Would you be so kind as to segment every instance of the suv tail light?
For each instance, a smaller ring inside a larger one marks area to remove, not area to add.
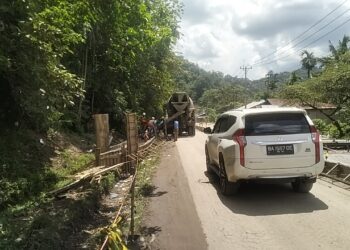
[[[240,165],[244,167],[245,166],[245,162],[244,147],[246,146],[247,142],[246,143],[245,133],[244,129],[238,129],[233,135],[233,140],[237,142],[239,146],[240,156]]]
[[[320,134],[315,127],[316,126],[310,126],[310,128],[312,140],[315,145],[315,163],[321,162],[320,161]]]

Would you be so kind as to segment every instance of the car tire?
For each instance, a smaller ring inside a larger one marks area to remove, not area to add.
[[[206,164],[207,173],[212,174],[214,172],[212,168],[211,167],[210,159],[207,147],[205,147]]]
[[[232,183],[234,182],[229,182],[227,176],[226,172],[225,167],[224,161],[222,156],[220,154],[219,178],[220,190],[221,194],[226,195],[224,196],[229,196],[234,194],[237,193],[239,187],[239,183],[238,182]]]
[[[312,189],[313,185],[313,183],[311,182],[305,182],[297,180],[297,181],[292,182],[292,187],[295,192],[302,193],[307,193]]]

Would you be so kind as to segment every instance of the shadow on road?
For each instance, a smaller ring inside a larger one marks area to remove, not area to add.
[[[145,184],[140,188],[140,192],[142,196],[147,197],[158,197],[163,195],[169,192],[166,191],[159,191],[155,192],[155,191],[158,187],[149,184]]]
[[[319,210],[325,210],[329,208],[323,201],[319,199],[311,193],[304,194],[302,193],[295,193],[292,189],[290,184],[265,184],[250,182],[252,183],[242,183],[238,193],[232,196],[224,196],[220,193],[218,177],[205,173],[215,188],[222,203],[233,212],[238,214],[242,214],[250,216],[258,216],[275,215],[286,214],[309,213]]]
[[[160,227],[156,226],[152,227],[144,227],[146,226],[140,228],[141,235],[137,235],[131,236],[128,238],[127,245],[128,249],[132,250],[147,249],[152,249],[151,244],[152,246],[152,242],[156,239],[156,235],[160,232],[162,231]]]

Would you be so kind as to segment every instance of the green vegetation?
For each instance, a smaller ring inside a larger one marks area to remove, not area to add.
[[[0,34],[0,172],[0,242],[9,242],[20,233],[7,228],[17,214],[29,217],[42,205],[50,201],[45,197],[47,192],[72,182],[71,176],[89,167],[88,163],[93,159],[94,155],[57,144],[54,130],[69,134],[62,140],[69,144],[74,132],[81,136],[92,130],[92,113],[109,113],[111,125],[120,128],[125,111],[158,115],[162,114],[163,105],[175,87],[173,75],[179,62],[171,49],[179,35],[177,30],[181,7],[177,1],[167,0],[127,0],[123,1],[107,0],[60,0],[44,1],[11,0],[0,2],[1,29]],[[101,181],[102,191],[107,191],[114,176],[111,176]],[[24,232],[29,227],[33,218],[29,218],[23,227]],[[38,227],[43,224],[38,218]]]
[[[148,203],[147,197],[153,194],[155,188],[152,184],[152,176],[156,167],[159,162],[159,155],[149,155],[146,159],[141,162],[137,167],[137,174],[135,182],[135,201],[134,228],[136,235],[143,233],[141,226],[142,220],[146,207]],[[123,249],[126,236],[130,235],[130,220],[127,220],[126,216],[130,217],[129,211],[130,207],[130,196],[128,201],[125,205],[126,209],[124,210],[124,214],[117,218],[116,222],[101,231],[104,238],[107,234],[109,236],[108,245],[111,249]]]
[[[0,141],[0,155],[8,157],[1,157],[2,177],[0,180],[0,249],[13,249],[24,248],[45,249],[53,247],[60,248],[57,244],[65,223],[74,223],[76,214],[75,209],[80,210],[81,206],[71,206],[70,203],[65,207],[60,207],[54,206],[54,201],[46,195],[47,192],[65,185],[73,180],[71,175],[87,167],[93,158],[93,154],[80,152],[76,146],[77,136],[68,135],[64,140],[64,144],[69,144],[71,147],[61,148],[57,137],[55,141],[51,141],[29,130],[21,130],[16,131],[6,130],[0,136],[5,139]],[[92,200],[92,196],[88,195],[85,197],[81,197],[81,202]],[[57,209],[57,213],[51,211]],[[71,138],[69,143],[67,137]],[[33,242],[29,241],[33,238]]]
[[[340,138],[342,137],[348,139],[350,138],[350,125],[347,123],[339,122],[339,124],[341,127],[344,132],[345,130],[345,135],[343,136],[341,136],[338,129],[335,125],[331,123],[327,124],[324,120],[317,119],[313,120],[313,121],[316,127],[321,133],[322,135],[327,136],[330,138]]]
[[[330,56],[317,59],[312,52],[303,51],[301,62],[302,68],[291,73],[285,72],[275,75],[272,70],[263,79],[251,81],[217,72],[208,72],[181,57],[176,56],[172,50],[179,36],[178,27],[182,5],[176,0],[10,0],[0,2],[0,219],[0,248],[35,248],[63,247],[55,244],[66,236],[67,224],[91,217],[93,208],[98,205],[98,197],[107,192],[117,178],[113,173],[103,179],[97,188],[89,190],[65,206],[52,208],[53,203],[45,193],[70,183],[74,174],[90,167],[93,155],[80,147],[81,141],[92,128],[92,115],[96,113],[109,113],[111,126],[121,129],[125,111],[130,111],[138,113],[146,112],[149,116],[163,116],[163,105],[174,90],[185,90],[213,122],[219,113],[258,99],[272,97],[288,98],[317,109],[317,103],[332,103],[336,107],[333,113],[323,113],[331,122],[331,126],[316,120],[317,127],[324,133],[334,137],[348,137],[350,133],[350,88],[350,65],[349,37],[345,36],[336,46],[330,43]],[[142,198],[154,190],[151,181],[152,167],[158,158],[154,157],[140,166],[137,184],[137,224],[141,218],[144,202]],[[37,240],[31,242],[25,240],[35,236]],[[57,234],[49,234],[55,228],[59,230]],[[57,135],[65,135],[63,139]]]
[[[349,132],[347,128],[342,125],[342,123],[348,124],[350,120],[348,115],[350,111],[350,91],[349,87],[350,75],[350,48],[346,46],[349,41],[348,37],[345,35],[343,41],[339,41],[338,49],[331,46],[332,55],[321,59],[322,64],[322,71],[316,76],[307,80],[298,82],[286,87],[281,91],[280,95],[285,98],[296,100],[303,105],[312,107],[324,114],[333,124],[337,130],[337,137],[340,138],[344,137]],[[329,103],[334,104],[335,108],[330,114],[318,108],[318,103]]]
[[[349,36],[345,36],[335,47],[330,41],[330,55],[323,58],[317,58],[313,53],[306,50],[302,52],[300,61],[302,68],[294,71],[292,73],[284,72],[276,74],[271,70],[267,73],[265,78],[253,81],[238,78],[223,74],[219,72],[208,72],[201,69],[196,65],[180,58],[179,68],[181,69],[175,75],[178,89],[183,90],[189,93],[199,107],[199,113],[205,112],[212,122],[217,115],[224,111],[242,106],[246,103],[262,99],[273,98],[279,98],[288,99],[302,106],[309,106],[322,113],[328,120],[332,124],[327,126],[324,133],[337,138],[348,138],[350,135],[350,130],[346,124],[350,124],[350,91],[349,87],[350,75],[350,49],[349,44],[350,40]],[[324,104],[331,104],[336,107],[331,111],[320,108]]]
[[[58,179],[58,183],[55,183],[55,188],[59,188],[64,186],[70,183],[74,180],[72,177],[73,175],[86,169],[91,166],[94,161],[95,157],[92,153],[76,153],[66,150],[61,153],[61,154],[58,160],[59,164],[63,167],[54,167],[49,169],[52,169],[53,174],[55,174]]]
[[[54,146],[52,141],[44,139],[38,134],[36,134],[29,130],[19,130],[17,131],[5,130],[1,137],[4,139],[0,141],[0,153],[1,157],[0,161],[2,173],[0,181],[0,210],[15,206],[20,206],[24,203],[38,199],[43,196],[45,192],[61,187],[72,181],[72,175],[88,167],[88,163],[92,162],[94,158],[92,153],[77,152],[66,149],[61,151]]]
[[[207,112],[215,113],[214,118],[217,113],[233,108],[236,108],[243,105],[248,102],[253,100],[253,96],[249,90],[251,86],[250,81],[245,80],[218,72],[207,72],[196,65],[180,57],[178,59],[178,70],[174,74],[174,78],[177,85],[176,86],[177,90],[184,91],[188,93],[194,101],[204,112],[209,113]]]
[[[72,181],[71,175],[90,167],[89,163],[93,158],[92,154],[79,149],[79,142],[72,142],[70,137],[77,137],[72,133],[78,133],[81,140],[85,132],[90,132],[92,128],[92,113],[109,113],[111,125],[119,128],[125,111],[142,112],[155,116],[163,113],[163,106],[175,86],[173,75],[179,62],[171,49],[179,35],[177,30],[181,7],[177,1],[167,0],[128,0],[122,1],[106,0],[62,0],[44,1],[11,0],[0,2],[1,29],[0,34],[0,190],[0,249],[17,248],[63,248],[55,244],[66,235],[60,231],[83,216],[87,218],[92,214],[84,208],[85,202],[95,203],[96,193],[106,193],[114,182],[115,176],[109,175],[103,179],[97,191],[90,191],[78,198],[72,204],[57,208],[57,213],[48,215],[48,207],[58,205],[46,196],[47,192],[63,186]],[[55,130],[68,135],[61,140],[73,146],[58,144]],[[25,242],[27,239],[36,239],[32,242]]]
[[[303,68],[307,70],[308,78],[311,78],[311,73],[312,69],[316,66],[317,62],[317,60],[313,53],[311,52],[306,51],[308,50],[303,50],[301,54],[302,59],[301,62]]]
[[[159,155],[151,155],[139,164],[138,169],[138,173],[136,178],[135,195],[135,212],[136,210],[135,219],[135,231],[140,231],[141,221],[144,214],[144,210],[146,207],[148,201],[144,198],[152,194],[155,189],[152,183],[152,176],[154,173],[156,167],[159,162]]]
[[[171,69],[175,64],[174,54],[170,51],[178,36],[177,28],[180,11],[180,6],[177,1],[163,0],[148,1],[138,0],[117,1],[113,0],[76,1],[66,0],[42,1],[36,0],[32,1],[12,0],[0,3],[0,13],[4,27],[0,32],[0,79],[2,83],[0,87],[0,121],[10,126],[17,122],[39,131],[45,131],[49,128],[67,127],[79,131],[87,127],[92,113],[103,112],[113,114],[113,119],[121,120],[124,111],[129,110],[136,112],[146,111],[151,114],[161,114],[162,105],[172,91],[174,83],[171,77]]]
[[[101,206],[100,202],[102,197],[111,189],[119,178],[113,172],[102,178],[101,183],[85,187],[61,200],[57,200],[43,196],[38,199],[21,205],[17,205],[5,210],[0,213],[0,223],[1,227],[0,234],[0,249],[72,249],[77,247],[77,244],[82,242],[91,249],[99,245],[103,236],[97,232],[89,237],[86,236],[82,239],[76,239],[77,235],[82,236],[76,233],[92,227],[103,227],[109,223],[107,219],[95,213]],[[72,237],[73,233],[76,236]]]

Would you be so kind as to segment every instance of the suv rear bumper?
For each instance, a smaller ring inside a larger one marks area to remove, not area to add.
[[[324,161],[322,160],[318,163],[311,166],[294,168],[280,168],[256,170],[257,169],[250,169],[243,167],[239,164],[239,159],[225,159],[225,164],[227,176],[229,181],[234,182],[239,180],[262,179],[288,179],[304,177],[305,179],[314,178],[323,171],[324,165]]]

